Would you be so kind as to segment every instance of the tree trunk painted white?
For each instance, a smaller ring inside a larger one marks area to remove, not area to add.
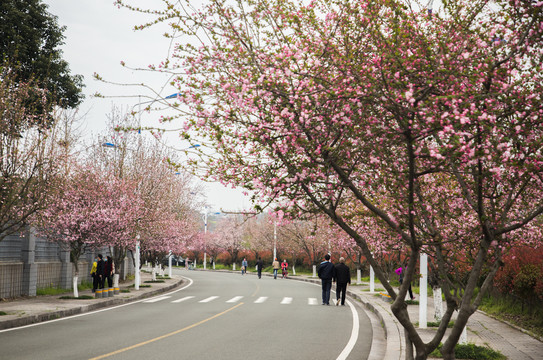
[[[135,290],[139,290],[141,278],[140,280],[140,248],[139,235],[136,236],[137,242],[136,240],[135,259]]]
[[[236,271],[236,263],[233,263],[233,271]]]
[[[467,336],[467,327],[464,327],[463,331],[462,332],[459,340],[459,344],[460,344],[464,345],[468,343]]]
[[[370,266],[370,291],[371,293],[375,292],[375,275],[374,270],[372,266]]]
[[[155,281],[156,279],[156,267],[155,265],[152,269],[152,281]]]
[[[213,260],[213,270],[215,270],[215,262]]]
[[[296,275],[296,272],[294,264],[292,268],[293,274],[294,275]]]
[[[79,276],[75,275],[73,277],[73,293],[75,298],[77,298],[79,297],[78,292],[78,277]]]
[[[313,277],[317,277],[316,265],[313,265]]]
[[[170,251],[168,259],[168,275],[171,279],[172,275],[172,258],[171,251]],[[204,263],[205,265],[205,262]]]
[[[427,329],[427,295],[428,273],[427,258],[427,254],[420,254],[420,273],[419,296],[419,329]]]
[[[120,293],[119,288],[119,281],[120,275],[118,274],[114,274],[113,276],[113,280],[114,294],[117,295]]]
[[[357,284],[362,284],[361,277],[361,269],[357,269]]]
[[[442,295],[442,291],[440,287],[434,287],[433,290],[434,311],[434,317],[435,321],[440,322],[443,316],[444,311],[443,306]]]

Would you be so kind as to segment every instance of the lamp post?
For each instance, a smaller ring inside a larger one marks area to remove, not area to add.
[[[274,261],[277,257],[277,222],[278,221],[274,220],[274,242],[273,255],[273,259]]]

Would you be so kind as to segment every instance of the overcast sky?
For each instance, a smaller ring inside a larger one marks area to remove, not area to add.
[[[105,79],[115,83],[130,84],[145,82],[161,92],[162,97],[176,92],[175,88],[167,87],[165,79],[153,74],[146,74],[129,70],[120,65],[121,60],[132,67],[143,67],[158,63],[166,56],[169,44],[169,40],[162,36],[166,28],[141,31],[134,31],[133,27],[150,19],[145,15],[138,14],[125,9],[119,9],[113,5],[113,0],[43,0],[49,7],[49,12],[57,16],[59,25],[66,26],[65,32],[64,59],[69,62],[72,74],[84,75],[84,85],[85,100],[80,109],[80,113],[86,114],[83,118],[83,128],[86,136],[94,136],[106,130],[107,115],[111,113],[113,104],[122,106],[126,109],[138,105],[138,95],[144,94],[144,90],[138,87],[122,86],[113,86],[94,80],[93,74],[97,73]],[[226,189],[219,184],[206,184],[207,201],[217,211],[221,208],[225,210],[241,210],[250,207],[250,202],[242,194],[241,190]],[[114,96],[114,98],[99,99],[91,97],[96,91],[106,96]],[[151,7],[156,0],[141,0],[138,2]],[[176,143],[176,148],[184,148],[191,144]],[[149,117],[143,121],[152,121],[151,115],[143,115]],[[130,94],[133,98],[119,98]]]

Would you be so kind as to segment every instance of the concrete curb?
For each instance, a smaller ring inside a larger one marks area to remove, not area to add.
[[[0,330],[24,326],[70,316],[86,313],[103,308],[125,304],[157,295],[171,290],[182,285],[186,281],[180,278],[177,282],[161,288],[147,291],[129,298],[113,298],[91,304],[85,304],[83,303],[79,306],[62,310],[53,311],[46,313],[25,316],[15,319],[8,320],[0,322]],[[124,286],[125,289],[133,287],[131,286]],[[83,302],[86,300],[78,300]]]

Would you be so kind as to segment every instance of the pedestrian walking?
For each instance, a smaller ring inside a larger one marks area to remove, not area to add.
[[[96,272],[98,279],[98,283],[99,289],[103,289],[104,287],[105,273],[105,262],[104,262],[102,254],[98,254],[97,270]]]
[[[330,293],[333,279],[335,276],[335,269],[334,265],[330,261],[330,254],[325,254],[325,260],[320,264],[317,272],[322,284],[322,305],[329,305]]]
[[[338,306],[340,302],[340,294],[341,296],[341,305],[344,306],[345,304],[345,299],[346,295],[347,285],[351,283],[351,276],[349,267],[345,263],[344,257],[340,257],[339,262],[335,267],[335,275],[334,280],[336,283],[336,300],[337,298],[336,306]]]
[[[403,267],[400,267],[394,271],[399,275],[399,280],[400,286],[403,282],[404,276],[404,271]],[[411,300],[414,300],[414,295],[413,295],[411,283],[410,282],[408,290],[409,294]]]
[[[92,289],[92,293],[96,293],[95,292],[98,287],[97,265],[98,260],[97,256],[95,256],[93,262],[91,269],[90,274],[92,278],[93,287]]]
[[[276,257],[272,264],[273,269],[274,279],[277,279],[277,275],[278,271],[280,268],[280,264],[277,259]]]
[[[241,273],[243,276],[247,271],[248,263],[245,257],[242,262]]]
[[[261,258],[262,257],[259,257],[256,264],[257,270],[258,278],[261,279],[261,275],[263,266],[263,262]]]
[[[285,258],[281,264],[282,273],[282,277],[283,279],[287,277],[288,273],[288,264],[286,260]]]

